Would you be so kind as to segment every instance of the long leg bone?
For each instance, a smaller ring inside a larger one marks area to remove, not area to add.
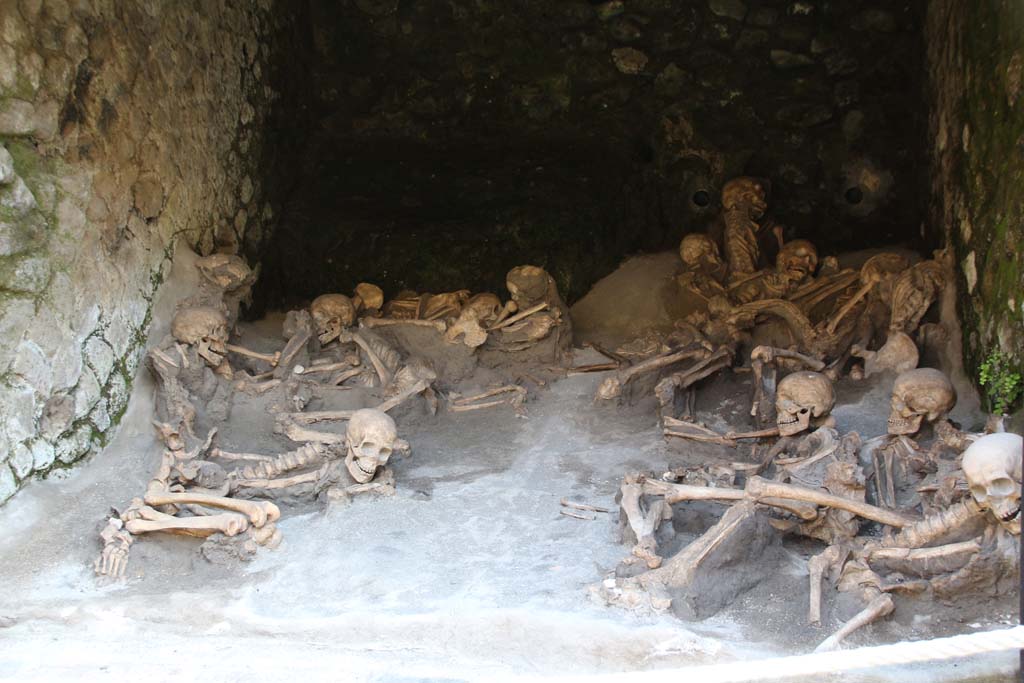
[[[210,453],[211,457],[226,460],[251,460],[256,461],[269,462],[274,460],[274,456],[249,453],[244,453],[225,451],[219,448],[215,448]]]
[[[367,355],[379,377],[380,381],[382,387],[386,387],[391,381],[392,377],[386,366],[362,335],[357,332],[351,332],[351,338]]]
[[[454,398],[449,402],[448,411],[453,412],[462,412],[504,405],[509,405],[518,410],[525,400],[527,393],[526,389],[517,385],[507,385],[472,396]],[[483,400],[503,394],[511,394],[500,399],[488,401]]]
[[[623,386],[641,375],[656,371],[687,359],[696,358],[705,359],[708,354],[708,349],[701,344],[691,344],[678,351],[654,357],[622,370],[604,380],[598,389],[595,400],[609,400],[621,396]]]
[[[274,522],[280,518],[280,512],[275,504],[265,501],[248,501],[196,493],[147,492],[144,498],[145,503],[150,506],[195,504],[232,511],[246,516],[254,527],[260,527],[268,522]]]
[[[133,534],[138,534],[162,531],[200,537],[206,537],[216,533],[222,533],[227,536],[234,536],[246,530],[250,523],[244,515],[232,513],[224,513],[216,515],[180,518],[170,516],[166,519],[157,520],[139,519],[128,520],[125,524],[126,530]]]
[[[766,429],[738,433],[734,432],[729,432],[723,437],[731,441],[743,439],[754,439],[771,437],[780,435],[777,427],[764,428]]]
[[[609,362],[605,363],[598,363],[572,367],[567,369],[567,375],[572,376],[582,374],[597,372],[603,372],[612,370],[616,370],[620,368],[620,363],[616,362]]]
[[[834,495],[822,490],[789,484],[768,481],[758,476],[750,476],[744,490],[674,484],[648,479],[644,483],[644,492],[663,495],[669,504],[685,500],[741,500],[750,499],[756,502],[764,502],[770,499],[800,501],[818,506],[831,507],[847,511],[867,519],[898,528],[913,524],[914,520],[896,512],[851,499]]]
[[[282,434],[291,440],[297,442],[344,445],[345,441],[345,435],[308,429],[300,426],[290,419],[285,418],[279,421],[275,426],[275,432]]]
[[[514,301],[510,300],[502,308],[494,322],[495,325],[500,324],[507,319],[507,318],[518,310],[518,306]]]
[[[317,411],[288,413],[287,417],[296,422],[307,424],[313,424],[325,421],[342,421],[351,419],[355,411],[349,410],[340,410],[336,411]]]
[[[667,437],[673,437],[728,446],[735,446],[734,442],[713,431],[699,424],[669,417],[665,417],[663,435]]]
[[[443,334],[447,330],[447,326],[444,321],[435,319],[426,320],[414,319],[374,318],[367,317],[362,319],[362,324],[369,328],[375,328],[391,326],[415,326],[432,328]]]
[[[301,368],[297,366],[293,371],[296,374],[306,375],[313,374],[331,372],[339,370],[347,370],[352,368],[352,364],[346,361],[331,363],[326,363],[307,368]]]
[[[822,582],[825,572],[834,568],[838,568],[849,554],[848,550],[838,545],[831,545],[821,553],[810,558],[808,562],[810,590],[808,621],[811,625],[820,625],[821,619],[821,606]]]
[[[837,327],[844,317],[866,296],[867,296],[877,283],[877,281],[870,281],[862,286],[849,301],[840,308],[828,323],[825,329],[828,334],[834,334]]]
[[[834,495],[823,490],[794,485],[768,481],[758,476],[752,476],[747,480],[746,491],[756,498],[778,498],[800,500],[822,506],[835,508],[847,511],[867,519],[898,528],[902,528],[913,523],[913,519],[901,514],[858,501]]]
[[[267,362],[273,367],[277,365],[281,356],[281,352],[276,352],[272,354],[266,354],[253,351],[241,346],[230,344],[224,344],[225,348],[231,352]]]
[[[430,381],[426,379],[421,379],[404,391],[386,400],[376,407],[383,412],[387,412],[414,396],[423,392],[430,388]]]
[[[637,540],[636,544],[632,550],[633,555],[645,561],[649,569],[654,569],[660,566],[663,559],[656,553],[657,547],[654,535],[665,516],[668,503],[663,499],[658,499],[651,504],[645,512],[642,508],[643,485],[636,483],[635,478],[627,477],[621,488],[621,505],[629,524],[635,535]]]
[[[533,314],[549,308],[549,303],[540,303],[517,314],[493,325],[485,331],[490,332],[504,328],[514,324],[528,317]]]
[[[317,482],[320,476],[319,471],[313,471],[287,477],[277,478],[256,478],[238,479],[234,481],[236,488],[254,488],[271,490],[274,489],[286,488],[297,485]]]
[[[846,637],[858,629],[871,623],[891,613],[895,609],[892,599],[887,593],[882,593],[876,597],[860,612],[844,624],[837,631],[815,648],[815,652],[826,652],[835,650]]]
[[[312,337],[312,330],[304,325],[290,338],[281,352],[275,371],[275,377],[282,378],[286,376],[293,371],[293,365],[298,355],[306,346]]]

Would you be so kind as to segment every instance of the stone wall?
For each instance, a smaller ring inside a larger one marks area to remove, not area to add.
[[[263,190],[257,172],[263,147],[262,116],[274,94],[262,73],[270,58],[267,35],[275,29],[269,0],[246,2],[80,0],[7,0],[0,4],[0,503],[28,478],[74,462],[107,442],[123,412],[143,350],[153,299],[180,239],[201,253],[237,247],[248,230],[264,221]]]
[[[743,172],[771,178],[774,214],[794,236],[812,237],[826,253],[887,243],[922,244],[925,142],[923,2],[915,0],[818,2],[790,0],[526,0],[510,3],[493,0],[308,0],[307,38],[293,55],[293,82],[309,82],[297,98],[280,102],[293,113],[280,119],[295,154],[290,164],[280,164],[271,186],[287,189],[274,211],[281,219],[275,236],[257,249],[265,268],[256,296],[272,308],[333,290],[348,292],[360,279],[378,282],[390,293],[405,287],[427,292],[465,288],[499,291],[508,268],[526,262],[547,266],[570,300],[579,297],[630,253],[673,248],[685,232],[702,229],[716,210],[723,180]]]
[[[927,17],[927,48],[930,77],[931,181],[931,224],[953,248],[958,266],[959,312],[963,327],[967,371],[976,377],[979,364],[994,350],[1008,355],[1017,369],[1024,375],[1024,5],[1014,0],[983,0],[967,3],[956,0],[932,0]]]

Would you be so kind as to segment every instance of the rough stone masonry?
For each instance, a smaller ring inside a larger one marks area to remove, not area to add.
[[[270,0],[243,3],[10,0],[0,4],[0,502],[6,500],[28,476],[71,464],[105,443],[125,407],[148,327],[151,301],[179,238],[204,253],[239,242],[246,231],[269,218],[255,170],[261,147],[262,113],[275,95],[263,73],[269,56],[263,36],[271,30]]]

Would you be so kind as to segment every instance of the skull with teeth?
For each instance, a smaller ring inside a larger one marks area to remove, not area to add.
[[[345,328],[351,327],[355,320],[355,308],[352,302],[347,296],[340,294],[326,294],[318,297],[311,303],[310,310],[316,332],[321,345],[325,345],[337,338]]]
[[[912,435],[918,432],[924,419],[932,423],[944,418],[957,402],[957,394],[949,379],[939,370],[931,368],[919,368],[904,372],[897,376],[892,393],[890,415],[888,419],[888,434],[893,435]]]
[[[787,242],[780,250],[776,259],[776,269],[778,273],[789,279],[791,283],[797,284],[801,283],[814,274],[819,260],[817,251],[814,245],[807,240],[798,239]]]
[[[360,483],[368,483],[373,479],[379,469],[386,465],[398,441],[396,424],[390,416],[380,410],[372,409],[363,409],[355,412],[349,422],[346,433],[347,453],[345,460],[346,468],[353,479]]]
[[[1022,470],[1022,436],[1008,433],[996,433],[981,437],[968,447],[962,456],[962,466],[972,495],[980,507],[989,511],[1011,532],[1019,535],[1021,522],[1019,518]]]
[[[808,371],[790,373],[779,382],[776,393],[777,425],[781,436],[790,436],[803,432],[810,427],[812,418],[818,421],[828,416],[835,403],[835,395],[831,380],[821,373]]]
[[[722,206],[727,211],[743,211],[752,219],[756,220],[761,218],[767,209],[767,200],[768,190],[767,183],[756,178],[750,177],[737,177],[726,183],[722,190]]]
[[[181,309],[172,319],[171,332],[174,339],[180,343],[195,346],[198,354],[206,361],[209,366],[215,368],[221,365],[227,352],[225,345],[229,339],[228,321],[224,313],[216,308],[201,306]]]

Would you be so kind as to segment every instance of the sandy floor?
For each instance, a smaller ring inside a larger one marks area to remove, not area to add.
[[[488,680],[502,674],[551,676],[645,670],[808,651],[840,621],[836,613],[821,631],[803,626],[807,597],[805,558],[813,548],[787,544],[784,561],[769,580],[708,621],[686,624],[672,617],[637,615],[591,602],[587,590],[629,552],[617,539],[616,513],[585,522],[558,514],[564,497],[617,509],[613,499],[626,469],[661,470],[684,459],[687,453],[662,441],[650,403],[615,409],[590,402],[600,376],[580,376],[557,382],[529,403],[527,420],[502,409],[477,413],[408,416],[400,421],[400,433],[414,445],[413,457],[394,461],[399,493],[390,499],[364,499],[326,512],[312,505],[284,509],[284,545],[243,566],[219,567],[202,560],[194,541],[145,537],[133,546],[129,579],[116,585],[99,586],[90,566],[100,547],[96,534],[111,505],[122,505],[144,489],[159,452],[149,429],[151,383],[141,381],[117,439],[106,451],[65,475],[32,484],[0,512],[5,533],[0,541],[0,680],[161,680],[173,677],[250,681],[296,679],[362,681]],[[852,638],[853,645],[1001,627],[1016,620],[1014,595],[1002,604],[924,614],[900,606],[893,618]],[[1012,680],[1016,653],[932,667],[871,672],[847,680]],[[873,435],[883,430],[884,414],[866,407],[887,404],[887,387],[879,384],[840,386],[839,427]],[[222,445],[282,450],[287,446],[266,433],[264,405],[253,401],[237,408]],[[731,420],[746,408],[745,378],[713,380],[697,403],[710,425]]]

